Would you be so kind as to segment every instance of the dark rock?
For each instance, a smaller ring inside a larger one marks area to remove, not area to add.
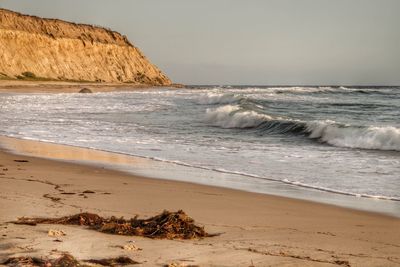
[[[84,88],[80,90],[79,93],[93,93],[92,90],[91,90],[87,88]]]

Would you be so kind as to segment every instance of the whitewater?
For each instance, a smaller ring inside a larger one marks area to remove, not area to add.
[[[267,181],[289,186],[335,194],[400,202],[400,87],[291,87],[229,86],[209,86],[179,89],[159,88],[129,92],[121,92],[86,94],[0,94],[0,135],[85,147],[137,156],[191,169],[191,181],[241,189],[241,181],[252,184],[260,192],[269,192],[269,184],[261,181]],[[200,178],[202,171],[207,171],[207,179]]]

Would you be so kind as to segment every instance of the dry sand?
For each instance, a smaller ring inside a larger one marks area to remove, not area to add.
[[[0,93],[78,93],[81,89],[86,88],[90,89],[93,93],[100,92],[127,91],[137,90],[141,89],[155,87],[148,85],[138,85],[126,83],[97,83],[81,82],[83,83],[75,82],[53,81],[44,81],[4,80],[0,80]],[[177,86],[181,86],[179,85],[172,85],[172,87]]]
[[[79,259],[126,255],[146,266],[160,266],[174,262],[185,265],[212,266],[400,266],[400,219],[378,214],[364,212],[293,199],[179,182],[145,178],[97,167],[13,154],[3,150],[0,155],[0,263],[10,256],[31,255],[45,256],[58,251],[67,251]],[[156,240],[140,237],[130,237],[109,235],[73,226],[51,225],[25,226],[6,223],[22,216],[42,216],[51,217],[69,215],[83,211],[93,212],[103,216],[146,217],[158,214],[165,209],[172,211],[183,209],[210,233],[223,233],[219,236],[196,240]],[[122,162],[132,164],[141,164],[140,160],[109,153],[37,142],[8,139],[1,140],[14,143],[13,147],[23,149],[25,153],[33,151],[44,157],[75,159],[92,159],[100,161]],[[57,238],[48,236],[49,229],[62,231],[67,234],[59,238],[63,242],[53,242]],[[135,251],[120,249],[126,244],[133,244],[143,250]],[[85,189],[96,192],[91,194],[81,194]],[[29,162],[18,162],[14,160],[26,160]],[[54,202],[53,197],[61,199]]]

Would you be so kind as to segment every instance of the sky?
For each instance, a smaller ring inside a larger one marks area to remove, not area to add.
[[[32,15],[105,26],[126,35],[133,44],[141,49],[145,55],[175,82],[187,84],[298,85],[400,85],[400,0],[394,0],[142,0],[0,0],[0,7]]]

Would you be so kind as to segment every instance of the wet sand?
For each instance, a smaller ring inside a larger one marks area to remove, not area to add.
[[[146,266],[160,266],[174,262],[182,265],[215,266],[400,266],[400,219],[380,214],[364,212],[300,200],[180,182],[146,178],[111,170],[98,166],[91,166],[59,160],[90,159],[100,162],[107,161],[117,164],[122,160],[124,164],[144,164],[139,160],[110,153],[65,146],[13,139],[15,149],[19,147],[27,153],[34,150],[38,157],[16,155],[4,149],[0,151],[0,262],[11,256],[31,255],[44,256],[51,254],[52,250],[65,251],[80,259],[126,255]],[[49,225],[28,226],[6,223],[22,216],[33,217],[41,216],[50,217],[69,215],[85,211],[96,213],[103,216],[146,217],[158,214],[165,209],[172,211],[182,209],[210,233],[221,233],[220,236],[194,240],[156,240],[140,237],[117,236],[100,233],[75,226]],[[59,238],[63,242],[53,242],[56,238],[48,236],[48,229],[63,230],[67,235]],[[120,248],[131,241],[142,250],[130,251]],[[83,194],[86,189],[95,192]],[[52,160],[39,157],[58,159]]]

